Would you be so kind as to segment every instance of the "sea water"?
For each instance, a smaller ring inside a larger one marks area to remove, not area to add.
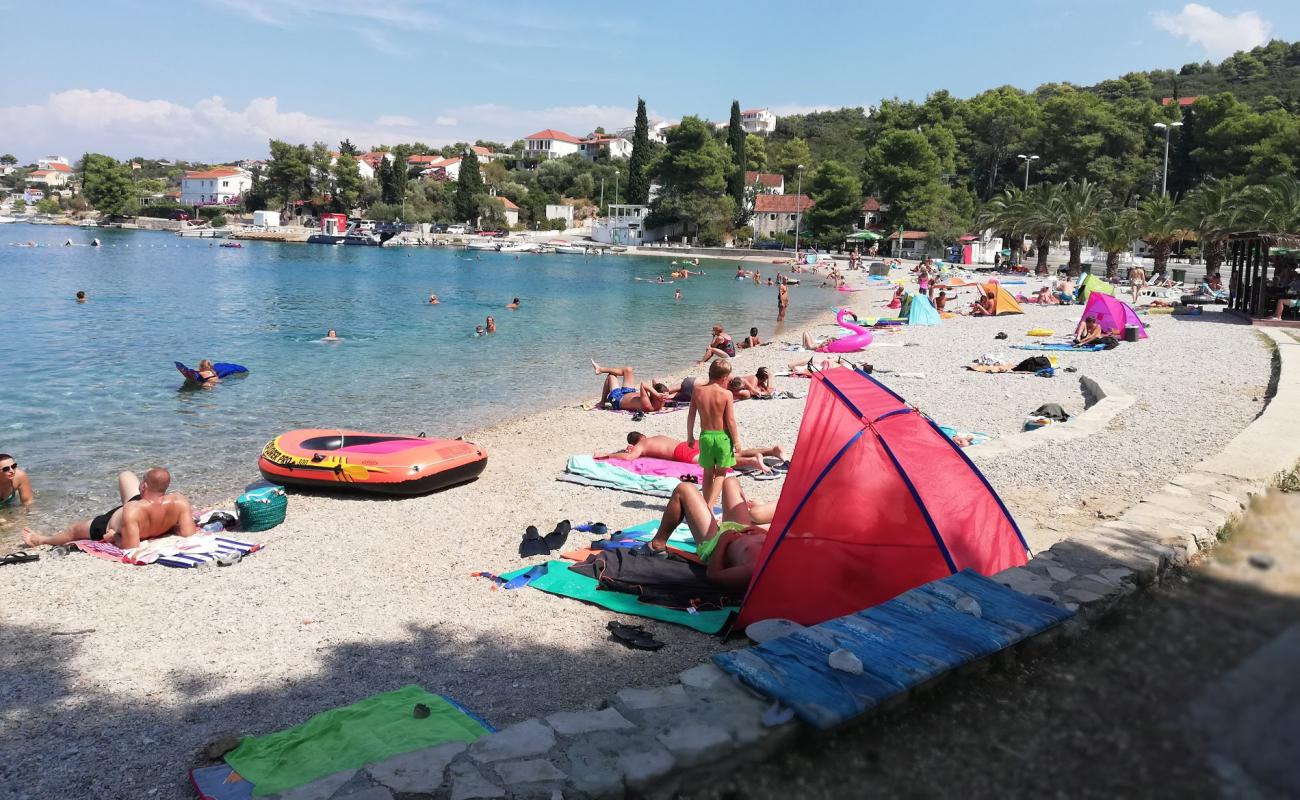
[[[257,476],[256,461],[263,444],[283,430],[305,427],[340,427],[451,438],[503,419],[600,393],[587,358],[610,364],[632,364],[643,377],[679,369],[702,355],[716,322],[739,340],[755,325],[764,339],[779,337],[775,288],[735,280],[735,262],[703,260],[704,276],[667,284],[670,260],[654,257],[479,253],[458,248],[384,248],[245,242],[240,249],[163,233],[13,224],[0,227],[0,452],[10,452],[33,477],[39,508],[22,523],[52,526],[105,510],[116,501],[116,471],[166,465],[177,486],[201,501],[230,497]],[[224,380],[213,391],[186,387],[173,361],[195,366],[203,358],[246,365],[249,375]],[[793,327],[827,309],[839,299],[835,292],[805,286],[793,288],[787,324]],[[18,513],[0,507],[0,541],[11,542]],[[499,332],[483,338],[472,335],[492,315]],[[790,355],[773,348],[773,369]],[[342,342],[321,341],[331,327]],[[516,296],[522,301],[517,312],[504,308]],[[89,302],[75,303],[76,291],[87,291]],[[754,266],[774,277],[775,265]]]

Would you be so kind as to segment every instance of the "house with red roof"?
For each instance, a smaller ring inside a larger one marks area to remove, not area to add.
[[[421,162],[425,165],[420,174],[421,178],[428,180],[443,181],[458,181],[462,158],[458,156],[450,158],[440,158],[431,162]]]
[[[758,109],[741,110],[741,124],[744,132],[760,135],[766,135],[774,132],[777,120],[777,116],[765,107]]]
[[[1161,105],[1166,107],[1175,104],[1180,107],[1183,108],[1193,105],[1199,98],[1197,95],[1190,97],[1178,97],[1180,98],[1166,97],[1162,98]]]
[[[784,194],[784,175],[777,173],[769,173],[753,171],[746,171],[745,176],[745,187],[753,187],[756,193],[765,194]]]
[[[581,152],[581,139],[565,132],[552,129],[546,129],[525,137],[525,157],[536,160],[556,159]]]
[[[875,196],[867,197],[860,208],[861,219],[858,227],[863,230],[878,230],[883,224],[883,214],[887,209]]]
[[[181,182],[180,202],[185,205],[233,205],[240,202],[244,193],[250,189],[252,184],[251,175],[246,171],[236,167],[223,166],[203,170],[187,171]]]
[[[501,196],[496,196],[493,198],[503,206],[504,213],[507,224],[511,226],[517,225],[519,221],[519,207],[507,197]]]
[[[632,142],[628,139],[618,135],[598,134],[594,133],[579,142],[579,152],[589,160],[594,160],[599,155],[603,153],[612,158],[629,158],[632,150]]]
[[[756,239],[769,238],[783,234],[794,235],[800,215],[807,212],[815,203],[808,195],[760,194],[754,197],[754,213],[751,224]]]
[[[39,184],[54,188],[66,186],[73,175],[71,168],[66,164],[55,162],[48,162],[49,166],[31,171],[26,177],[26,182],[32,184]]]

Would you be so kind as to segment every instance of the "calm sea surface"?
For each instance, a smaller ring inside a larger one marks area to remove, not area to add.
[[[256,458],[265,442],[281,431],[301,427],[343,427],[449,438],[527,411],[599,392],[586,359],[630,363],[645,375],[678,369],[701,355],[716,321],[739,338],[754,324],[765,338],[775,334],[776,289],[734,281],[734,263],[704,261],[706,276],[663,286],[646,281],[669,271],[669,260],[644,257],[474,253],[458,249],[342,247],[246,242],[241,250],[168,234],[13,224],[0,226],[0,316],[6,329],[0,353],[0,452],[10,452],[33,477],[39,505],[31,517],[0,507],[0,542],[11,543],[17,522],[49,526],[107,509],[117,497],[113,477],[119,469],[166,465],[174,473],[174,485],[201,501],[229,497],[257,476]],[[209,391],[185,389],[172,361],[196,365],[201,358],[245,364],[252,372]],[[796,286],[787,323],[796,326],[836,302],[835,292]],[[500,330],[492,337],[473,338],[473,329],[492,314]],[[345,341],[331,345],[319,341],[332,326]],[[100,237],[103,247],[61,246],[68,239],[82,245]],[[516,295],[523,300],[518,312],[503,308]],[[73,302],[78,289],[89,293],[88,304]],[[443,303],[429,307],[429,292],[436,292]],[[11,246],[32,239],[40,247]]]

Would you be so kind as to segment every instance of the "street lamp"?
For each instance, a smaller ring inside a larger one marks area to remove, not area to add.
[[[1169,157],[1170,141],[1171,134],[1174,128],[1182,127],[1183,122],[1173,122],[1168,124],[1164,123],[1155,123],[1154,127],[1158,129],[1163,129],[1165,133],[1165,142],[1164,165],[1162,181],[1162,196],[1167,196],[1167,184]]]
[[[1032,161],[1039,160],[1039,155],[1030,155],[1020,154],[1016,157],[1024,162],[1025,170],[1024,188],[1027,192],[1029,181],[1030,165]]]
[[[605,178],[603,174],[601,177],[601,185],[600,202],[599,204],[601,213],[603,214],[607,213],[605,209],[604,192],[605,182]]]
[[[796,227],[794,247],[796,261],[798,261],[799,255],[799,240],[802,206],[802,197],[801,188],[803,164],[797,165],[798,176],[796,198]]]
[[[618,182],[619,180],[619,171],[615,169],[614,173],[615,179],[615,190],[614,195],[615,203],[617,204],[619,200]]]

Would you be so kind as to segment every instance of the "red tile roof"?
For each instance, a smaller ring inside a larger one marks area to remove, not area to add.
[[[882,208],[878,198],[874,197],[868,197],[861,206],[861,211],[866,212],[879,212]]]
[[[525,137],[526,140],[556,140],[574,144],[581,143],[580,139],[564,132],[552,129],[546,129]]]
[[[925,231],[905,230],[903,233],[903,240],[923,240],[927,238],[929,234]],[[898,232],[895,231],[885,238],[890,239],[898,239]]]
[[[506,210],[518,211],[519,207],[506,197],[498,196],[496,199],[503,205]]]
[[[762,173],[754,171],[747,171],[745,174],[745,181],[746,185],[752,185],[756,183],[760,183],[764,186],[770,188],[782,188],[784,184],[784,179],[781,174],[769,173]]]
[[[742,110],[741,113],[743,115],[747,115],[763,113],[769,110],[765,108],[760,109],[754,109]]]
[[[71,173],[72,169],[69,165],[58,162],[49,162],[49,169],[55,171],[66,173]]]
[[[28,173],[28,178],[47,177],[52,173],[52,170],[34,170]]]
[[[194,171],[187,171],[185,174],[185,179],[210,179],[235,176],[242,174],[242,170],[228,167],[219,167],[208,170]]]
[[[1200,97],[1192,96],[1194,97],[1183,97],[1177,98],[1177,104],[1181,107],[1189,106],[1195,103]],[[1166,107],[1174,103],[1175,98],[1170,97],[1162,98],[1161,105]]]
[[[782,195],[760,194],[755,197],[755,212],[770,213],[793,213],[805,211],[815,203],[807,195]]]
[[[470,149],[479,156],[496,156],[497,154],[485,147],[474,145]]]
[[[431,164],[444,158],[439,154],[433,154],[431,155],[412,155],[408,157],[408,164],[412,165]]]

